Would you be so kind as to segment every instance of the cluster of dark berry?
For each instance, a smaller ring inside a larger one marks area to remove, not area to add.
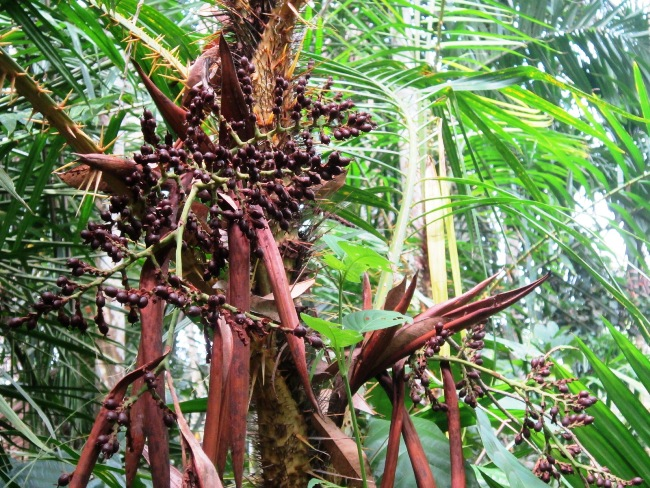
[[[8,325],[11,329],[26,325],[29,330],[36,328],[39,319],[43,316],[55,311],[57,312],[57,320],[62,326],[74,328],[84,333],[88,328],[88,324],[82,312],[80,297],[76,296],[72,297],[80,286],[65,276],[61,276],[55,281],[60,290],[59,294],[48,291],[41,293],[40,298],[33,306],[34,311],[25,316],[13,318],[9,320]],[[90,267],[81,261],[73,258],[68,260],[68,265],[71,269],[71,274],[78,277],[89,271],[96,272],[94,268]],[[66,306],[71,303],[72,311],[70,316],[66,311]]]
[[[441,402],[434,392],[430,385],[430,380],[428,373],[420,372],[417,377],[418,381],[410,381],[410,397],[416,406],[417,405],[423,403],[427,399],[433,411],[438,412],[447,412],[448,406],[446,402]]]
[[[437,400],[429,387],[430,381],[427,360],[430,356],[420,353],[416,353],[409,358],[410,372],[404,375],[404,379],[408,384],[410,399],[416,406],[422,404],[426,398],[432,398],[431,403],[437,405]]]
[[[568,384],[575,379],[561,379],[553,380],[549,379],[553,363],[544,356],[531,359],[531,370],[528,377],[543,387],[558,390],[559,394],[549,395],[554,397],[555,404],[546,411],[546,404],[543,400],[540,411],[527,407],[523,423],[520,431],[515,437],[515,444],[520,444],[526,439],[530,438],[532,431],[541,432],[544,428],[544,416],[547,416],[552,424],[561,424],[563,428],[559,435],[567,442],[560,450],[562,455],[574,459],[582,453],[582,447],[576,442],[576,438],[570,429],[591,424],[595,421],[594,417],[585,413],[585,409],[595,404],[598,400],[587,391],[583,390],[576,394],[570,393]],[[574,474],[576,467],[572,462],[563,462],[557,461],[549,454],[539,459],[535,465],[534,472],[539,478],[548,483],[553,479],[559,479],[561,475]],[[643,481],[640,477],[627,481],[613,476],[606,467],[591,470],[586,473],[584,478],[588,485],[614,487],[621,488],[625,486],[640,485]]]
[[[487,324],[481,323],[474,326],[464,339],[464,349],[463,351],[466,358],[479,366],[483,364],[482,351],[485,346],[484,340],[486,333],[485,329]]]
[[[528,376],[543,387],[550,388],[555,388],[561,393],[557,397],[558,402],[549,409],[549,414],[552,423],[557,424],[559,418],[562,425],[567,428],[570,428],[593,423],[594,418],[584,413],[585,409],[595,404],[598,400],[586,390],[581,391],[577,394],[570,394],[568,384],[575,380],[570,378],[550,380],[551,370],[553,363],[543,356],[531,360],[531,371]],[[564,411],[564,415],[560,418],[560,405]]]
[[[273,223],[286,231],[298,217],[307,201],[315,199],[318,186],[343,173],[350,160],[337,151],[330,152],[325,162],[311,132],[319,134],[320,146],[329,144],[331,135],[339,141],[373,130],[375,125],[367,113],[351,111],[355,103],[335,97],[328,103],[322,97],[332,88],[329,80],[322,91],[308,92],[308,74],[292,82],[278,76],[275,86],[275,122],[271,128],[258,128],[252,108],[255,103],[251,78],[256,68],[244,56],[238,60],[237,77],[249,114],[242,120],[228,122],[221,115],[221,109],[215,88],[201,84],[189,91],[184,130],[177,143],[169,133],[162,139],[157,134],[157,124],[152,111],[145,110],[140,121],[144,142],[130,164],[132,169],[125,178],[130,194],[110,196],[108,207],[101,213],[101,222],[91,222],[81,234],[83,241],[93,249],[105,252],[123,269],[138,258],[134,250],[143,242],[146,249],[170,244],[169,236],[177,230],[182,209],[192,205],[183,229],[182,243],[184,247],[192,246],[206,257],[203,267],[203,279],[217,278],[227,266],[229,253],[226,230],[236,224],[250,241],[253,255],[259,258],[264,256],[256,241],[256,230]],[[94,319],[102,335],[109,332],[102,312],[107,296],[129,307],[129,322],[138,322],[138,310],[146,306],[154,290],[119,289],[102,285],[113,273],[100,271],[80,261],[72,260],[69,265],[73,276],[81,276],[87,273],[104,277],[90,287],[60,277],[61,294],[44,293],[31,314],[10,321],[9,325],[35,327],[40,316],[53,310],[58,311],[59,323],[86,331],[87,324],[81,313],[79,296],[91,288],[96,291],[97,314]],[[185,310],[188,315],[201,316],[205,325],[214,326],[217,317],[224,312],[222,295],[206,298],[187,285],[175,285],[160,272],[160,285],[155,291],[156,297]],[[260,329],[262,323],[246,317],[246,321],[236,320],[239,312],[229,309],[228,321],[244,328]],[[204,131],[204,123],[210,115],[214,117],[221,133],[214,140]],[[316,347],[323,345],[319,337],[310,335],[305,338]],[[73,313],[69,317],[63,310],[67,302],[75,302]],[[194,193],[197,202],[188,202],[188,195]]]
[[[586,483],[593,486],[608,488],[623,488],[627,486],[638,486],[643,484],[644,480],[640,477],[636,477],[629,480],[623,480],[612,475],[608,468],[601,468],[603,469],[588,473],[585,478]]]
[[[442,347],[451,335],[450,331],[444,328],[444,323],[440,322],[435,325],[436,335],[429,340],[425,346],[422,355],[412,357],[410,362],[412,373],[408,375],[411,400],[416,404],[422,403],[423,399],[428,399],[434,411],[447,411],[447,405],[438,401],[434,392],[429,386],[430,382],[427,367],[427,359],[439,353]],[[477,405],[477,399],[483,397],[485,393],[480,383],[480,373],[474,369],[468,369],[465,373],[465,377],[456,383],[456,387],[459,391],[458,396],[468,405],[474,409]],[[477,365],[482,365],[483,361],[481,354],[484,344],[483,340],[485,336],[485,323],[474,326],[471,332],[464,341],[463,354]]]
[[[324,347],[324,343],[321,337],[315,332],[308,333],[308,329],[301,323],[296,327],[292,331],[293,335],[299,338],[304,338],[305,342],[309,344],[316,349],[321,349]]]
[[[430,339],[427,343],[424,348],[424,355],[428,358],[433,356],[439,353],[442,347],[451,334],[449,331],[444,329],[444,324],[442,321],[435,324],[436,335]]]
[[[563,475],[571,475],[576,473],[576,469],[571,463],[558,461],[552,455],[547,454],[538,459],[533,469],[533,473],[543,481],[549,484],[552,479],[558,479]],[[643,478],[637,477],[630,480],[624,480],[613,476],[608,468],[604,467],[603,468],[595,469],[586,473],[583,479],[589,485],[607,488],[623,488],[627,486],[636,486],[643,484]],[[565,446],[571,456],[575,456],[581,452],[581,448],[577,445]]]
[[[130,421],[130,410],[135,398],[119,401],[115,398],[109,397],[104,401],[103,406],[105,410],[105,419],[110,429],[109,433],[99,435],[95,441],[95,445],[103,459],[109,459],[120,450],[120,443],[118,439],[118,433],[123,428],[128,428]],[[176,425],[176,415],[169,409],[165,403],[157,394],[156,389],[156,375],[151,371],[147,371],[144,376],[145,384],[160,408],[164,411],[163,420],[166,426],[170,428]],[[58,480],[58,486],[67,486],[72,478],[73,473],[63,473]]]
[[[457,382],[455,386],[458,391],[458,396],[469,406],[476,409],[477,403],[477,399],[482,397],[486,394],[483,388],[479,383],[480,377],[479,371],[471,369],[466,371],[465,377]]]
[[[550,361],[548,361],[546,357],[542,356],[543,357],[534,358],[530,361],[531,371],[528,376],[544,387],[548,382],[547,378],[551,375],[551,368],[554,364]],[[556,384],[562,393],[568,393],[568,387],[566,387],[566,382]]]
[[[121,261],[124,257],[130,241],[136,242],[141,236],[143,224],[134,214],[132,209],[128,206],[129,198],[123,195],[112,195],[110,199],[110,206],[100,214],[103,224],[92,222],[80,234],[83,240],[94,250],[100,249],[110,256],[116,263]],[[113,234],[115,226],[121,235]],[[132,174],[140,174],[140,170],[135,170]]]
[[[558,461],[550,454],[539,458],[533,469],[533,473],[546,483],[550,483],[551,479],[559,479],[563,475],[569,475],[574,473],[574,469],[571,464]]]
[[[583,410],[597,401],[596,397],[590,396],[588,391],[581,391],[577,397],[573,396],[570,400],[574,401],[572,408],[575,413],[567,414],[561,419],[561,422],[564,427],[571,428],[585,425],[589,425],[594,422],[594,417],[586,414],[581,410]],[[556,417],[552,417],[552,421],[556,422]]]
[[[168,428],[173,428],[176,424],[177,419],[175,413],[171,411],[163,399],[158,394],[156,389],[157,387],[157,378],[155,373],[151,371],[147,371],[144,375],[144,380],[147,387],[152,396],[156,401],[158,406],[163,412],[163,421]],[[121,415],[119,413],[116,421],[120,426],[128,425],[128,415],[127,415],[125,424],[120,422]],[[130,407],[130,403],[124,402],[122,406],[122,413]],[[109,400],[103,405],[108,409],[106,405]]]
[[[525,439],[529,439],[531,436],[531,431],[540,432],[544,429],[544,422],[543,415],[533,408],[527,406],[520,432],[516,435],[514,440],[516,445],[521,444]]]
[[[251,77],[255,71],[255,65],[249,61],[247,57],[243,56],[239,60],[239,68],[237,71],[237,77],[244,95],[244,100],[250,111],[252,112],[252,107],[254,103],[253,92],[253,87]]]
[[[548,388],[556,388],[560,391],[560,395],[555,395],[555,404],[548,410],[547,414],[552,424],[557,424],[559,420],[563,427],[568,429],[594,423],[594,417],[586,414],[584,410],[597,402],[597,398],[593,396],[587,391],[582,391],[577,394],[570,394],[568,384],[574,379],[566,379],[550,380],[552,362],[545,357],[539,357],[531,360],[531,371],[528,376],[543,387]],[[524,439],[530,438],[531,431],[540,432],[544,429],[543,415],[546,408],[546,402],[541,403],[541,413],[534,409],[527,407],[521,430],[515,437],[515,444],[521,444]],[[573,434],[566,429],[561,435],[564,439],[569,441],[573,440]]]

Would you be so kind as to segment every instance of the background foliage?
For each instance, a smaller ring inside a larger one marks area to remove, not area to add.
[[[302,65],[314,61],[316,83],[332,75],[337,88],[373,114],[380,127],[359,146],[342,146],[356,161],[341,192],[321,206],[340,218],[327,220],[316,232],[360,242],[387,256],[396,267],[376,274],[379,303],[393,281],[419,268],[425,285],[417,293],[416,309],[458,294],[489,275],[504,270],[492,288],[526,284],[546,271],[553,275],[541,291],[491,323],[486,362],[507,377],[516,378],[529,371],[527,361],[556,347],[557,375],[573,375],[600,397],[596,424],[580,431],[581,441],[596,459],[623,477],[649,476],[647,415],[650,369],[646,356],[650,330],[650,312],[648,266],[650,101],[646,92],[650,75],[650,38],[647,13],[637,2],[511,1],[372,1],[313,2],[303,13],[303,36],[295,41]],[[39,83],[98,144],[128,155],[140,144],[137,118],[148,101],[128,61],[129,56],[145,59],[146,71],[158,66],[153,79],[174,99],[180,93],[187,63],[198,56],[207,36],[219,27],[210,5],[202,2],[145,1],[5,2],[0,10],[0,38],[3,50]],[[125,338],[105,341],[91,334],[80,336],[45,323],[36,330],[11,331],[0,337],[3,441],[0,445],[0,475],[7,483],[38,485],[39,472],[62,468],[42,459],[73,459],[92,423],[94,404],[107,390],[97,368],[133,363],[135,330],[124,328]],[[61,183],[51,172],[75,159],[61,136],[47,126],[26,100],[16,95],[10,78],[4,76],[0,98],[0,307],[3,319],[22,313],[45,286],[55,280],[68,257],[85,254],[77,235],[102,202],[91,198],[95,183],[89,182],[85,197]],[[481,451],[488,445],[485,426],[475,427],[476,417],[465,411],[467,459],[478,462],[476,483],[514,487],[517,483],[504,475],[513,457],[501,462]],[[202,339],[188,327],[179,346],[188,349],[188,362],[176,365],[187,383],[178,389],[184,400],[204,398]],[[338,289],[325,268],[313,293],[320,314],[336,313]],[[379,475],[386,430],[378,416],[368,416],[366,447]],[[492,407],[490,420],[509,448],[512,436]],[[367,401],[378,414],[390,415],[385,399],[373,391]],[[104,467],[104,482],[120,487],[118,463]],[[358,289],[347,283],[343,295],[350,310],[358,306]],[[413,412],[418,421],[442,421],[426,407]],[[397,478],[408,486],[409,463],[402,464]],[[442,439],[433,427],[424,437],[433,446]],[[514,455],[529,463],[530,449],[515,448]],[[522,419],[521,404],[506,408],[516,418]],[[39,448],[39,440],[57,448],[49,452]]]

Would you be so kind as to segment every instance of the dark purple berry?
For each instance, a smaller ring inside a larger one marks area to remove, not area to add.
[[[104,403],[104,407],[109,410],[114,410],[118,408],[120,403],[116,400],[112,398],[108,398]]]
[[[201,307],[194,305],[189,307],[186,311],[186,315],[192,317],[196,317],[201,315],[202,311]]]
[[[311,346],[315,348],[316,349],[321,349],[324,345],[324,344],[321,338],[317,336],[313,335],[308,337],[308,341],[310,342]]]
[[[107,442],[102,445],[101,450],[105,457],[110,457],[113,453],[113,443],[111,442]]]
[[[163,416],[163,420],[165,424],[168,428],[173,428],[176,424],[176,416],[170,413],[168,413]]]
[[[9,328],[10,328],[14,329],[20,327],[26,320],[26,318],[22,317],[17,317],[9,320],[8,323]]]
[[[59,476],[57,483],[57,486],[67,486],[70,482],[74,474],[70,473],[64,473]]]
[[[114,298],[117,296],[118,292],[118,291],[115,287],[111,286],[106,286],[108,287],[104,287],[103,290],[104,294],[109,297]]]

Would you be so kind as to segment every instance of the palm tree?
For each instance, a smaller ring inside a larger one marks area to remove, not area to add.
[[[585,464],[601,477],[600,464],[625,479],[649,475],[643,461],[645,407],[626,388],[641,392],[648,363],[619,331],[631,331],[648,340],[648,305],[634,298],[647,276],[646,150],[650,107],[645,87],[648,75],[648,22],[640,6],[630,2],[483,2],[365,2],[306,6],[297,25],[304,26],[303,58],[312,60],[314,87],[332,74],[336,88],[372,114],[379,127],[360,143],[333,141],[335,147],[356,158],[345,185],[309,217],[308,223],[325,218],[329,240],[318,241],[345,260],[339,239],[368,246],[387,256],[393,267],[373,260],[377,273],[372,276],[375,308],[381,308],[395,279],[426,262],[412,308],[425,308],[454,296],[504,267],[507,272],[489,285],[495,291],[508,279],[521,286],[546,269],[555,277],[521,306],[493,323],[492,356],[485,353],[488,369],[516,376],[530,372],[526,360],[572,340],[553,325],[571,326],[587,344],[578,344],[586,353],[595,346],[614,356],[608,365],[588,354],[591,375],[582,386],[569,385],[574,393],[588,385],[620,409],[621,419],[598,403],[596,427],[576,429],[576,439],[590,454],[589,462],[575,456],[573,467],[586,478]],[[96,210],[91,197],[82,200],[49,174],[73,159],[70,152],[135,152],[140,145],[136,118],[149,103],[126,56],[139,60],[163,94],[173,100],[181,93],[189,62],[200,55],[200,32],[214,32],[213,19],[196,15],[195,3],[158,2],[153,6],[126,0],[113,5],[92,2],[51,6],[35,2],[6,7],[0,17],[4,47],[0,68],[9,82],[1,105],[6,136],[0,148],[5,165],[0,181],[7,194],[2,204],[0,310],[7,317],[23,314],[43,289],[53,284],[68,257],[94,258],[77,237]],[[8,434],[6,441],[38,450],[43,439],[56,449],[54,458],[75,460],[93,421],[86,406],[107,392],[94,371],[96,357],[110,362],[104,343],[94,334],[79,336],[52,324],[7,333],[2,340],[9,370],[0,407],[21,438]],[[256,360],[276,387],[273,395],[256,383],[259,466],[275,466],[279,472],[297,467],[310,470],[305,437],[312,433],[295,399],[302,388],[277,374],[273,356]],[[491,462],[468,472],[470,485],[476,475],[492,486],[531,482],[514,457],[494,455],[499,445],[490,424],[519,432],[529,413],[518,405],[507,406],[502,388],[481,405],[490,417],[460,407],[462,425],[475,455],[487,447]],[[321,318],[360,308],[361,284],[342,280],[330,257],[314,296]],[[426,405],[413,418],[428,453],[427,459],[439,484],[450,478],[450,452],[437,426],[447,429],[447,416]],[[626,244],[627,271],[615,264],[610,246],[582,216],[605,206],[615,213],[609,220]],[[384,474],[384,447],[391,431],[388,421],[368,417],[365,445],[377,480]],[[288,413],[274,403],[280,395],[291,409],[294,459],[278,459],[279,438],[264,431]],[[235,31],[245,55],[255,55],[257,18],[231,6],[233,18],[245,17],[248,29]],[[7,455],[0,476],[15,484],[42,462],[18,463]],[[56,130],[45,131],[39,114],[66,99],[69,120],[49,121]],[[586,336],[603,314],[618,327],[597,326],[615,339],[604,346]],[[347,445],[327,449],[341,474],[341,461],[354,464],[356,449]],[[127,328],[122,363],[133,364],[138,330]],[[397,463],[397,486],[413,486],[410,463]],[[90,151],[81,151],[60,127],[89,136]],[[98,467],[95,472],[106,484],[121,487],[120,473]],[[391,410],[376,392],[366,395],[374,409],[390,417]],[[543,439],[534,434],[528,448],[514,451],[530,461]],[[575,352],[560,349],[552,356],[568,365],[577,359]],[[30,77],[49,89],[49,96],[20,84]],[[423,382],[412,380],[408,386],[411,398],[421,397]],[[186,410],[205,411],[205,398],[191,403],[188,389]],[[442,351],[445,359],[464,368],[463,355]],[[352,223],[364,233],[355,237],[336,222]],[[437,382],[440,357],[425,363]],[[525,340],[526,330],[547,335],[545,340]],[[513,379],[504,383],[515,392],[525,387]],[[92,194],[96,180],[76,184]],[[581,485],[581,478],[563,473],[571,484]],[[643,278],[637,283],[624,280],[633,272]],[[566,450],[560,443],[548,443],[547,449]],[[556,378],[571,374],[557,366]],[[293,482],[304,485],[306,470]],[[389,459],[397,446],[389,440]],[[322,460],[315,469],[330,470]],[[357,460],[353,475],[364,465]]]

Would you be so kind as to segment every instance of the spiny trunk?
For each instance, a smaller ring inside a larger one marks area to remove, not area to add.
[[[265,347],[258,344],[254,353],[253,362],[259,367],[253,391],[258,422],[258,445],[264,486],[283,488],[304,488],[309,481],[310,459],[308,441],[308,433],[305,419],[286,382],[280,371],[276,370],[277,348],[273,345],[274,339],[270,337]]]

